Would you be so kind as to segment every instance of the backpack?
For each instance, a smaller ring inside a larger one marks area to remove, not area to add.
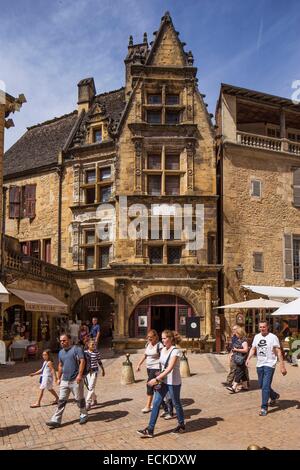
[[[88,374],[90,372],[91,366],[91,360],[90,355],[86,352],[88,351],[83,351],[85,362],[85,364],[83,372],[83,378],[85,378]],[[78,355],[77,356],[78,365],[80,365],[80,359]],[[72,346],[75,347],[77,346]],[[78,349],[78,346],[77,347]]]

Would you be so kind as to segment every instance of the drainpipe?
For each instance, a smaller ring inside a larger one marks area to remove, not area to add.
[[[61,266],[61,243],[62,235],[61,231],[62,225],[62,190],[63,172],[63,168],[61,164],[56,169],[59,178],[58,197],[58,238],[57,259],[57,264],[60,268]],[[61,163],[61,153],[59,159]]]

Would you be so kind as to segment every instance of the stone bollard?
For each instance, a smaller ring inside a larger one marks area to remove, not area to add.
[[[123,385],[125,385],[135,383],[135,381],[133,369],[131,361],[129,360],[130,354],[127,353],[126,356],[126,361],[122,364],[121,383]]]
[[[248,450],[270,450],[269,448],[263,447],[259,447],[258,445],[254,444],[250,445],[249,445],[247,449]]]
[[[180,360],[180,373],[181,377],[185,378],[191,376],[188,360],[186,356],[187,351],[185,350],[182,351],[182,356]]]

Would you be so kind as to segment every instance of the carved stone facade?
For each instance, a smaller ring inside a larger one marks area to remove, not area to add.
[[[147,327],[184,329],[186,318],[196,315],[201,319],[201,335],[214,336],[214,322],[211,309],[212,301],[218,298],[218,274],[221,268],[217,263],[216,243],[217,221],[217,204],[214,129],[198,86],[192,53],[185,51],[171,20],[170,15],[166,12],[150,48],[145,34],[142,43],[136,45],[130,38],[126,60],[126,81],[124,89],[97,95],[93,78],[83,79],[78,85],[78,112],[54,123],[63,130],[70,122],[70,128],[61,147],[58,160],[63,170],[61,178],[57,176],[56,170],[50,171],[41,187],[42,175],[37,175],[38,169],[33,170],[37,179],[37,217],[33,222],[9,220],[9,235],[18,236],[21,226],[24,239],[43,238],[44,231],[51,236],[54,262],[73,272],[74,286],[70,302],[73,312],[81,297],[86,297],[97,292],[111,298],[111,312],[114,323],[114,339],[116,348],[124,348],[134,344],[144,344],[144,329],[138,325],[146,322],[139,305],[147,301]],[[135,222],[137,205],[143,205],[149,224],[154,205],[176,206],[179,214],[190,205],[192,230],[203,231],[200,246],[191,248],[186,233],[182,228],[180,238],[165,237],[160,215],[157,240],[147,236],[137,240],[121,235],[122,225],[131,227]],[[195,226],[196,211],[199,205],[202,216],[201,227]],[[99,235],[111,230],[116,232],[115,239],[111,240]],[[114,223],[110,223],[111,213],[115,214]],[[126,214],[123,199],[126,195]],[[11,175],[7,182],[13,183]],[[23,185],[24,177],[18,181]]]

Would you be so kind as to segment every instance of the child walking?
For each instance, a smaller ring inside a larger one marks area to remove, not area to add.
[[[55,397],[55,401],[51,404],[57,404],[59,398],[57,394],[53,388],[53,381],[57,379],[55,370],[53,365],[53,361],[51,355],[51,351],[48,349],[43,352],[42,356],[44,360],[43,364],[41,369],[29,375],[32,377],[36,375],[40,375],[40,393],[37,402],[29,406],[32,408],[36,408],[41,406],[41,402],[45,388]]]
[[[105,377],[105,371],[103,365],[101,361],[101,357],[99,352],[96,348],[96,344],[94,340],[90,340],[88,344],[88,350],[84,352],[90,365],[90,369],[87,378],[87,385],[88,391],[86,399],[86,409],[89,410],[93,406],[97,404],[97,397],[95,393],[95,390],[99,368],[100,367],[102,371],[102,376]]]

